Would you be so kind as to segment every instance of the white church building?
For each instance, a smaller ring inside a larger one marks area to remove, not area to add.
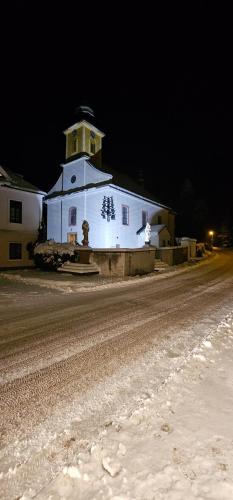
[[[151,226],[151,244],[158,247],[174,245],[174,233],[175,215],[172,209],[155,200],[152,195],[148,194],[141,185],[134,182],[125,175],[113,171],[103,166],[101,160],[102,141],[104,134],[93,125],[93,113],[90,108],[82,106],[80,110],[80,119],[65,131],[66,141],[66,153],[65,162],[61,165],[62,171],[57,181],[45,198],[47,206],[47,238],[60,242],[75,242],[81,244],[83,237],[82,224],[85,219],[89,225],[89,246],[93,248],[141,248],[145,242],[145,226],[148,221]]]

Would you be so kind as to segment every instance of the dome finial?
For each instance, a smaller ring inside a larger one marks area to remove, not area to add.
[[[94,111],[89,106],[83,105],[79,105],[75,110],[75,115],[79,117],[78,118],[85,118],[91,117],[89,118],[94,118]]]

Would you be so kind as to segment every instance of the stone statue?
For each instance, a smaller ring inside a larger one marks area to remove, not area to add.
[[[149,245],[150,244],[151,234],[151,227],[149,223],[147,221],[145,229],[145,244]]]
[[[89,224],[87,220],[84,220],[82,224],[83,238],[82,242],[83,246],[88,246],[88,238],[89,228]]]

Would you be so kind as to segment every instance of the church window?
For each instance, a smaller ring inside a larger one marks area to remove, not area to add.
[[[125,205],[122,205],[122,224],[125,225],[129,225],[129,207]]]
[[[76,176],[74,175],[72,175],[71,179],[71,183],[75,183],[76,180]]]
[[[70,207],[69,210],[69,226],[75,226],[77,222],[77,211],[76,207]]]
[[[142,226],[146,226],[146,224],[148,221],[148,212],[146,210],[142,210]]]

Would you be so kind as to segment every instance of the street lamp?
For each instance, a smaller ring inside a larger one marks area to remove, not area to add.
[[[214,231],[212,230],[211,229],[208,233],[210,237],[211,245],[212,247],[213,245],[213,241]]]

